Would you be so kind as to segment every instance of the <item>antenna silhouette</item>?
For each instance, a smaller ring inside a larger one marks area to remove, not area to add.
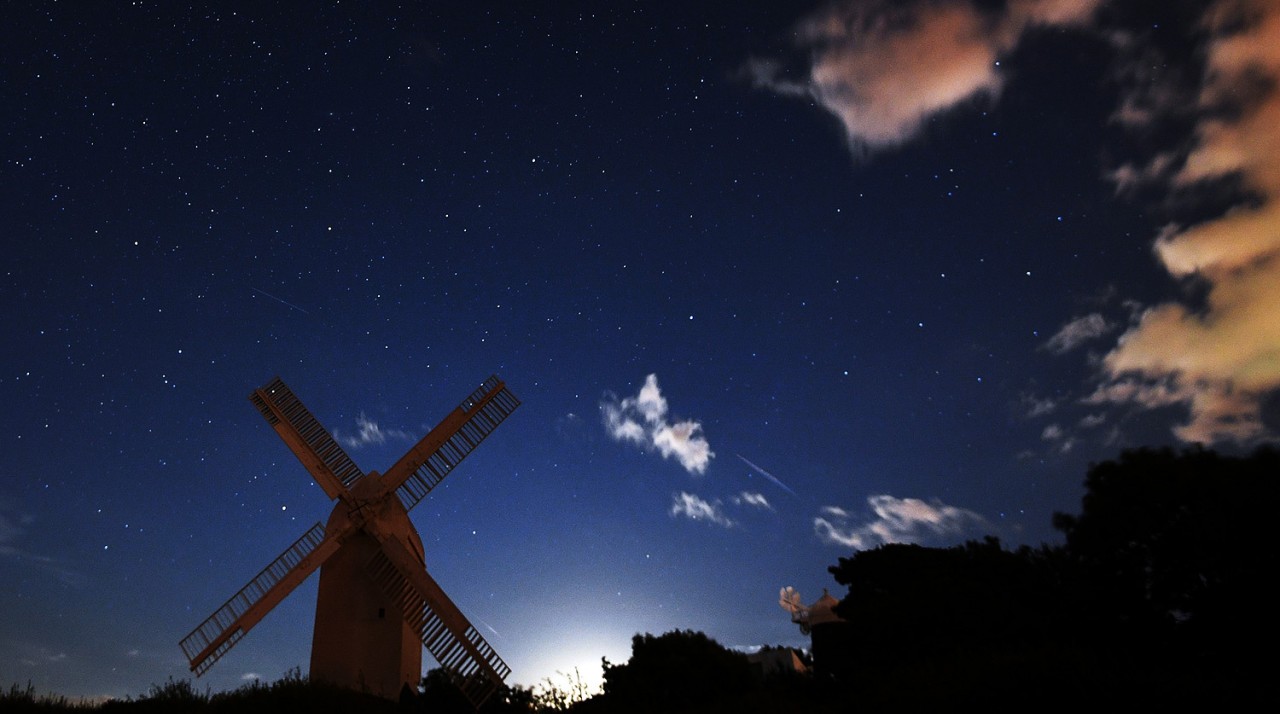
[[[310,668],[310,677],[396,699],[405,685],[414,690],[420,679],[423,646],[452,677],[477,710],[511,671],[426,570],[422,541],[407,514],[521,403],[495,375],[488,378],[384,474],[363,473],[278,376],[248,397],[335,504],[326,525],[318,522],[179,643],[198,677],[207,671],[315,570],[320,569]]]

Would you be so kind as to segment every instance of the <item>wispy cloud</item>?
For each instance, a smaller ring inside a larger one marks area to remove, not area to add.
[[[1045,349],[1056,354],[1064,354],[1091,340],[1097,339],[1113,329],[1112,325],[1099,313],[1093,313],[1073,319],[1066,324],[1044,344]]]
[[[669,514],[673,517],[682,516],[697,521],[705,521],[728,528],[732,527],[737,523],[724,512],[722,503],[717,499],[713,501],[707,501],[694,494],[683,492],[673,494]]]
[[[809,97],[840,120],[851,147],[860,152],[899,145],[918,135],[929,119],[969,101],[997,98],[1004,82],[1000,60],[1019,44],[1027,30],[1034,27],[1062,27],[1086,22],[1101,0],[1009,0],[999,9],[981,9],[966,0],[877,0],[856,2],[846,1],[832,4],[801,21],[795,31],[796,42],[809,58],[804,71],[788,77],[782,60],[758,57],[746,67],[755,84],[783,95]]]
[[[25,537],[28,529],[35,521],[33,516],[22,514],[15,514],[0,502],[0,557],[18,561],[50,574],[65,584],[79,587],[84,585],[86,581],[84,575],[64,565],[53,558],[31,552],[22,546],[21,542]]]
[[[985,526],[986,522],[979,514],[965,509],[946,505],[936,499],[929,502],[912,498],[900,499],[883,493],[866,499],[871,512],[861,519],[843,508],[825,505],[814,519],[814,531],[822,542],[862,550],[888,543],[918,543],[932,536],[958,537],[969,531]]]
[[[744,505],[767,510],[772,510],[772,506],[764,495],[759,493],[743,491],[732,499],[735,505]]]
[[[1070,452],[1076,445],[1077,439],[1061,426],[1056,423],[1047,425],[1043,430],[1041,436],[1042,440],[1052,443],[1059,452],[1063,453]]]
[[[34,647],[35,651],[20,658],[19,660],[23,665],[30,666],[38,666],[48,664],[58,664],[69,660],[68,654],[64,651],[55,651],[41,646],[39,647]]]
[[[357,432],[353,435],[345,435],[335,428],[333,437],[349,449],[358,449],[371,444],[383,444],[389,439],[412,441],[414,437],[407,432],[395,429],[385,429],[361,412],[356,420]]]
[[[1106,416],[1103,414],[1089,414],[1079,420],[1079,426],[1083,428],[1094,428],[1106,422]]]
[[[1023,394],[1021,398],[1027,417],[1032,418],[1051,413],[1057,409],[1058,403],[1054,399],[1046,397],[1040,397],[1033,394]]]
[[[668,404],[659,387],[656,374],[649,374],[637,395],[619,400],[609,394],[599,405],[606,430],[615,440],[633,443],[647,449],[655,449],[665,458],[675,458],[685,470],[692,474],[703,474],[714,455],[706,439],[701,433],[701,424],[693,419],[668,423]]]
[[[1237,182],[1242,189],[1235,204],[1216,217],[1186,226],[1170,225],[1155,239],[1155,256],[1173,277],[1197,279],[1209,288],[1202,302],[1173,301],[1149,307],[1102,360],[1103,383],[1090,399],[1150,406],[1175,402],[1189,407],[1189,419],[1174,431],[1185,442],[1253,442],[1269,435],[1262,417],[1262,404],[1280,390],[1280,150],[1280,14],[1280,4],[1263,0],[1207,3],[1201,29],[1207,33],[1206,68],[1192,109],[1198,116],[1189,150],[1179,157],[1176,170],[1159,172],[1171,197],[1220,191],[1224,178]],[[1173,111],[1187,111],[1154,101],[1142,105],[1155,121]],[[1144,90],[1135,86],[1133,104],[1139,104]]]

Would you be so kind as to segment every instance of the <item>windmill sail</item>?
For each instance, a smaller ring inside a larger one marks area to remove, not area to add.
[[[418,634],[427,650],[438,663],[453,676],[455,683],[477,710],[502,683],[511,670],[424,569],[415,565],[413,557],[397,542],[384,541],[383,546],[370,561],[368,569],[373,579],[399,606],[407,622]]]
[[[519,406],[520,402],[497,376],[491,376],[383,475],[387,491],[395,490],[406,510],[410,510],[418,503],[504,420]]]
[[[404,687],[417,685],[423,650],[412,642],[415,635],[477,709],[499,688],[511,670],[425,570],[420,539],[407,513],[521,404],[500,379],[492,375],[382,476],[368,479],[279,377],[251,393],[250,400],[335,503],[327,526],[316,524],[179,643],[197,676],[207,671],[315,570],[324,565],[318,595],[311,672],[344,686],[395,699]],[[400,607],[404,623],[371,628],[360,613],[389,601]],[[377,542],[372,556],[370,536]]]
[[[331,499],[340,498],[364,474],[327,431],[280,378],[276,377],[265,386],[253,392],[249,398],[321,486]]]
[[[246,633],[339,547],[336,539],[325,540],[325,529],[322,523],[317,523],[245,586],[181,641],[181,646],[189,661],[191,670],[199,676],[205,672],[241,639]]]

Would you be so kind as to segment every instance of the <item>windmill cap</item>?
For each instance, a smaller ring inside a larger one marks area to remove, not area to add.
[[[834,612],[834,607],[839,604],[838,600],[830,595],[828,591],[824,589],[823,596],[809,607],[809,625],[816,625],[831,622],[837,622],[844,620]]]

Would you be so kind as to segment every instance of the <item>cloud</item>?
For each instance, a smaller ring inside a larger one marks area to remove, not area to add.
[[[1083,428],[1091,428],[1099,426],[1106,422],[1106,416],[1103,414],[1090,414],[1082,418],[1079,422],[1079,426]]]
[[[343,445],[351,449],[357,449],[370,444],[383,444],[390,438],[413,441],[412,435],[402,430],[390,429],[384,429],[361,412],[356,421],[358,429],[356,434],[352,436],[343,435],[335,428],[333,436]]]
[[[930,536],[959,536],[967,530],[985,525],[985,520],[977,513],[942,503],[936,499],[930,502],[912,498],[900,499],[885,494],[872,496],[867,499],[873,517],[858,523],[849,511],[836,506],[824,506],[814,521],[814,531],[822,542],[862,550],[888,543],[917,543]]]
[[[696,521],[705,521],[728,528],[734,527],[735,522],[724,513],[721,502],[717,500],[710,502],[705,500],[694,494],[681,492],[673,495],[669,513],[672,517],[683,516]]]
[[[246,672],[240,676],[240,681],[257,681],[261,679],[261,677],[258,673],[254,672]]]
[[[17,539],[23,532],[22,528],[6,513],[0,511],[0,554],[6,553],[6,548],[12,548],[11,543]]]
[[[605,428],[614,440],[633,443],[647,449],[655,449],[665,458],[675,458],[690,474],[703,474],[714,454],[702,433],[700,423],[692,420],[679,421],[673,424],[667,421],[668,403],[661,393],[656,374],[650,374],[637,395],[619,400],[611,395],[601,402],[600,407]]]
[[[23,665],[30,666],[39,666],[45,664],[55,664],[68,661],[69,657],[67,653],[63,651],[53,651],[41,646],[42,647],[35,647],[36,652],[20,658],[19,660]]]
[[[1194,195],[1198,189],[1210,190],[1227,178],[1240,184],[1243,196],[1220,215],[1188,226],[1170,225],[1154,241],[1154,252],[1161,265],[1175,278],[1193,278],[1208,288],[1202,303],[1172,301],[1148,307],[1102,361],[1102,382],[1090,400],[1131,403],[1146,407],[1177,403],[1188,407],[1189,419],[1173,430],[1181,440],[1208,444],[1223,441],[1250,443],[1268,436],[1261,414],[1262,403],[1280,390],[1280,191],[1280,57],[1280,4],[1263,0],[1244,0],[1209,4],[1201,28],[1208,33],[1206,68],[1194,106],[1198,118],[1189,150],[1165,182],[1170,195]]]
[[[1171,174],[1176,158],[1172,153],[1163,153],[1156,156],[1144,166],[1138,166],[1132,163],[1126,163],[1105,174],[1105,178],[1113,182],[1116,186],[1116,194],[1121,195],[1131,193],[1141,187],[1167,180]]]
[[[31,565],[41,571],[51,574],[64,584],[79,587],[87,583],[84,575],[63,565],[53,558],[30,552],[20,545],[27,531],[27,527],[36,520],[31,516],[23,514],[15,516],[4,504],[0,502],[0,557],[6,558]]]
[[[1054,399],[1046,397],[1042,398],[1029,394],[1023,394],[1022,401],[1027,411],[1027,417],[1032,418],[1051,413],[1057,409],[1058,404]]]
[[[1017,46],[1027,30],[1036,27],[1062,27],[1086,22],[1101,0],[1010,0],[999,10],[981,10],[966,0],[880,0],[836,3],[802,20],[795,31],[796,42],[810,57],[806,72],[800,78],[788,78],[780,61],[763,57],[752,60],[745,69],[756,85],[786,96],[808,96],[840,120],[850,145],[857,150],[872,150],[900,145],[918,135],[928,120],[965,102],[998,96],[1004,83],[999,60]]]
[[[710,451],[708,442],[698,434],[701,428],[699,423],[691,421],[684,421],[671,425],[662,425],[651,432],[652,441],[664,458],[675,457],[688,472],[702,474],[714,454]]]
[[[1058,451],[1062,453],[1067,453],[1071,451],[1077,443],[1077,439],[1071,435],[1058,424],[1050,424],[1043,429],[1041,436],[1042,440],[1050,442],[1055,444]]]
[[[732,499],[735,505],[745,505],[768,510],[772,510],[772,506],[764,495],[760,493],[743,491]]]
[[[1063,354],[1074,349],[1085,342],[1102,336],[1112,329],[1112,325],[1099,313],[1093,313],[1074,319],[1065,325],[1052,337],[1044,344],[1044,348],[1056,354]]]

